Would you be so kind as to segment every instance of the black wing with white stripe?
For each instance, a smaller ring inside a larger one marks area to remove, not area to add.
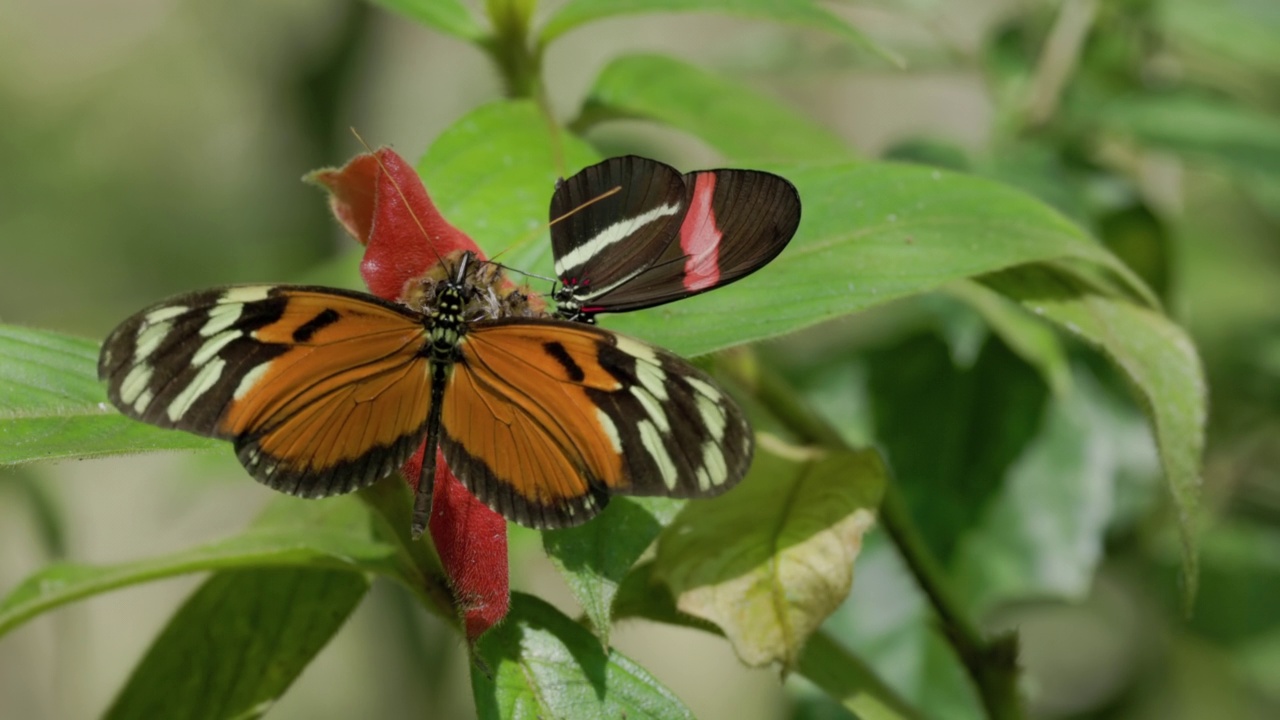
[[[783,250],[799,226],[800,201],[793,184],[774,174],[745,170],[705,170],[682,175],[668,165],[636,156],[615,157],[585,169],[559,184],[551,202],[552,220],[567,216],[552,225],[552,241],[560,287],[555,294],[558,316],[592,323],[596,313],[629,311],[663,304],[728,284],[760,268]]]

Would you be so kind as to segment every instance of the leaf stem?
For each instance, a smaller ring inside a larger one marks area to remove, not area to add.
[[[909,512],[899,489],[892,479],[886,487],[880,510],[881,522],[937,615],[941,630],[954,649],[974,684],[989,717],[993,720],[1019,720],[1027,716],[1018,691],[1017,638],[1013,632],[988,639],[965,613],[962,604],[950,589],[944,569],[926,545]],[[801,400],[797,391],[776,374],[758,365],[744,362],[720,363],[733,380],[751,389],[756,400],[803,441],[822,445],[852,449],[840,434]]]

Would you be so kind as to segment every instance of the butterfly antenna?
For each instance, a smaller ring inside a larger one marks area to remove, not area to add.
[[[558,281],[554,278],[508,266],[497,261],[501,256],[526,244],[539,235],[545,230],[583,210],[591,205],[607,198],[621,191],[621,186],[614,187],[582,203],[565,213],[553,219],[545,225],[530,233],[520,240],[512,244],[486,261],[504,270],[530,278],[548,282],[554,287]]]
[[[582,203],[558,217],[553,219],[548,223],[547,227],[552,226],[566,219],[592,205],[620,192],[621,192],[621,186],[615,186],[595,197]]]
[[[528,233],[516,242],[510,244],[504,252],[520,249],[539,236],[542,232],[588,207],[621,191],[621,186],[616,186],[584,202],[544,225]],[[496,257],[501,256],[500,252]]]
[[[427,241],[427,245],[435,255],[439,263],[443,264],[443,258],[436,249],[423,225],[410,204],[405,193],[394,176],[389,171],[379,156],[364,139],[355,128],[351,126],[350,130],[357,140],[374,159],[381,171],[390,181],[399,196],[404,207],[423,236]]]
[[[556,279],[516,268],[497,262],[491,258],[488,262],[502,269],[525,277],[549,282],[554,284]]]

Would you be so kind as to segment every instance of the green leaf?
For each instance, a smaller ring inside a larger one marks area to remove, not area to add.
[[[792,167],[781,171],[798,186],[805,209],[800,231],[787,250],[762,271],[729,287],[655,309],[606,319],[607,325],[690,356],[790,332],[826,320],[937,288],[956,280],[1028,263],[1072,260],[1111,273],[1137,296],[1150,299],[1150,293],[1131,271],[1075,225],[1031,197],[989,180],[927,168],[882,164]],[[537,109],[528,102],[501,102],[476,110],[440,137],[418,166],[444,215],[475,236],[491,255],[508,251],[502,260],[510,266],[550,274],[550,249],[545,232],[530,233],[540,227],[556,176],[555,146]],[[568,158],[565,175],[597,160],[584,144],[562,137]]]
[[[745,664],[758,667],[776,662],[794,669],[806,639],[846,597],[852,582],[853,564],[884,489],[885,471],[876,452],[821,451],[787,447],[779,441],[761,442],[751,471],[736,490],[717,498],[688,504],[659,542],[653,575],[670,587],[680,611],[712,622],[724,632]]]
[[[990,617],[997,605],[1056,597],[1072,600],[1082,599],[1093,585],[1095,571],[1103,556],[1105,534],[1115,515],[1118,484],[1133,476],[1154,480],[1158,471],[1158,460],[1147,424],[1137,411],[1109,395],[1082,369],[1073,383],[1073,391],[1051,399],[1037,435],[1010,468],[1000,492],[976,527],[963,538],[951,574],[973,617]]]
[[[663,123],[695,135],[736,163],[773,160],[827,162],[853,159],[853,153],[840,137],[775,99],[695,66],[666,56],[645,54],[623,56],[612,61],[602,72],[589,92],[580,118],[574,125],[576,129],[614,118],[640,118]]]
[[[988,326],[1012,351],[1038,371],[1055,395],[1062,396],[1068,393],[1071,385],[1071,376],[1066,352],[1057,334],[1048,326],[1019,305],[978,283],[970,281],[962,281],[943,288],[945,292],[961,300],[979,313]]]
[[[222,571],[206,581],[171,619],[137,667],[106,715],[107,719],[176,717],[220,719],[258,717],[266,712],[338,630],[366,593],[370,581],[361,573],[297,568]]]
[[[550,276],[553,272],[548,230],[550,200],[557,180],[600,159],[583,141],[564,133],[554,134],[534,103],[500,101],[475,109],[439,136],[416,167],[442,216],[471,236],[492,257],[503,251],[502,262],[511,267]]]
[[[893,347],[877,352],[870,357],[868,382],[877,440],[883,447],[917,526],[934,555],[944,564],[948,564],[961,539],[975,524],[1004,486],[1006,471],[1037,431],[1048,390],[1035,372],[1000,342],[989,337],[971,367],[958,367],[945,343],[932,334],[914,336]]]
[[[1127,301],[1102,295],[1064,274],[1041,266],[994,274],[984,280],[991,287],[1023,303],[1034,312],[1058,324],[1085,341],[1099,348],[1131,382],[1153,427],[1165,475],[1177,513],[1182,542],[1182,558],[1187,602],[1194,598],[1198,576],[1195,536],[1196,514],[1199,502],[1200,470],[1207,406],[1205,379],[1196,349],[1186,334],[1163,315]]]
[[[1097,233],[1101,241],[1128,266],[1134,269],[1162,300],[1168,300],[1172,275],[1174,271],[1172,234],[1168,225],[1153,209],[1143,202],[1135,202],[1114,209],[1096,218]]]
[[[1280,117],[1251,109],[1226,100],[1182,94],[1168,95],[1140,95],[1113,101],[1097,111],[1096,119],[1106,128],[1130,135],[1139,143],[1181,154],[1193,159],[1213,162],[1238,172],[1280,174]]]
[[[611,610],[619,586],[630,569],[682,506],[682,501],[666,498],[633,498],[621,497],[612,499],[603,512],[592,521],[575,527],[542,532],[544,548],[583,608],[601,642],[607,647],[609,643]]]
[[[485,720],[501,718],[507,720],[554,718],[693,718],[687,707],[638,665],[616,651],[605,651],[596,638],[586,629],[540,599],[520,593],[513,593],[511,610],[504,622],[480,637],[476,649],[478,663],[472,665],[472,685],[478,716]]]
[[[28,468],[16,467],[11,470],[0,472],[0,503],[12,508],[19,504],[25,507],[23,511],[31,523],[41,550],[50,558],[61,558],[67,554],[67,525],[61,496],[53,485]],[[13,495],[18,500],[17,504],[12,500]]]
[[[820,631],[812,636],[806,644],[800,659],[798,673],[807,678],[850,711],[860,720],[904,720],[922,717],[878,677],[866,663],[843,647],[826,632]]]
[[[1141,298],[1151,297],[1139,279],[1080,228],[1040,202],[1016,190],[985,179],[915,166],[870,163],[861,165],[809,166],[774,168],[797,185],[804,208],[799,234],[775,261],[751,276],[721,289],[647,311],[608,317],[601,323],[689,356],[788,333],[827,320],[935,289],[950,282],[1028,263],[1072,260],[1111,273]]]
[[[879,156],[882,160],[923,165],[961,172],[971,172],[974,164],[968,151],[959,144],[943,139],[926,135],[909,137],[883,150]]]
[[[1200,636],[1227,647],[1246,647],[1270,635],[1269,644],[1280,640],[1280,615],[1275,612],[1275,598],[1280,596],[1280,528],[1265,519],[1251,520],[1229,516],[1205,534],[1203,551],[1205,579],[1194,617],[1189,620],[1188,626]]]
[[[1166,0],[1155,5],[1165,30],[1177,46],[1196,48],[1216,60],[1226,58],[1266,72],[1280,74],[1280,45],[1275,41],[1280,32],[1280,8],[1271,0],[1233,0],[1229,2],[1203,2],[1199,0]]]
[[[456,37],[474,42],[484,39],[487,35],[485,28],[476,20],[467,7],[457,0],[370,0],[376,4],[398,13],[410,19]]]
[[[901,718],[919,718],[918,714],[877,675],[870,665],[844,648],[826,632],[819,630],[803,645],[796,672],[808,679],[860,718],[871,720],[895,720]],[[645,618],[656,622],[687,627],[722,635],[718,628],[707,622],[679,612],[668,588],[653,579],[654,562],[650,561],[638,566],[628,575],[619,591],[615,609],[619,618]]]
[[[0,325],[0,465],[46,460],[98,456],[144,451],[186,449],[208,450],[219,446],[219,442],[184,433],[159,429],[122,416],[107,402],[105,387],[97,378],[98,343],[47,331]]]
[[[1245,646],[1232,653],[1234,662],[1229,664],[1239,669],[1239,674],[1244,676],[1248,689],[1240,694],[1248,697],[1253,690],[1261,689],[1273,705],[1280,700],[1280,679],[1274,671],[1275,667],[1280,667],[1280,631],[1273,630],[1267,633],[1260,634]]]
[[[540,29],[541,44],[545,45],[566,32],[589,22],[622,15],[667,12],[717,12],[817,29],[832,33],[855,45],[873,50],[889,58],[887,53],[873,44],[859,31],[812,0],[790,0],[784,3],[773,0],[568,0]]]
[[[1009,139],[1002,142],[999,152],[991,156],[976,159],[970,172],[1020,189],[1036,197],[1083,226],[1090,226],[1096,210],[1087,191],[1089,179],[1081,176],[1081,170],[1063,157],[1060,149],[1045,142]]]
[[[0,601],[0,635],[43,612],[82,598],[135,584],[192,572],[253,567],[295,567],[379,574],[397,578],[419,592],[426,586],[416,565],[403,554],[402,547],[355,496],[310,501],[281,495],[269,506],[251,528],[237,536],[163,556],[119,564],[99,566],[68,562],[52,563],[25,580]],[[403,483],[397,477],[387,482]]]

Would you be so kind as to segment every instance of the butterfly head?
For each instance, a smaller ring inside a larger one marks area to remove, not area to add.
[[[457,251],[446,256],[423,275],[408,282],[402,294],[402,301],[406,306],[430,319],[433,324],[443,317],[453,317],[455,323],[465,323],[507,317],[543,317],[547,315],[540,298],[536,296],[531,297],[527,287],[515,285],[504,273],[501,265],[481,259],[473,253],[466,251]]]
[[[434,282],[427,287],[426,315],[430,318],[429,342],[428,349],[433,362],[449,365],[455,361],[460,343],[468,328],[467,310],[472,300],[480,290],[474,284],[467,282],[466,274],[473,257],[470,252],[463,252],[457,264],[455,273],[446,275],[446,279]]]
[[[576,277],[561,277],[558,286],[553,289],[552,297],[556,304],[555,316],[567,320],[592,324],[596,323],[595,313],[599,310],[584,305],[584,298],[589,292],[591,288],[590,278]]]

